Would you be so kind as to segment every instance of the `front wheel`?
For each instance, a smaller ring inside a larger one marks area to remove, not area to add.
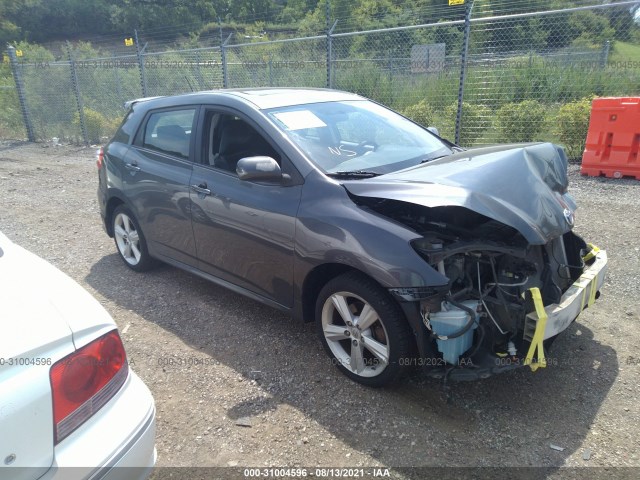
[[[150,256],[148,252],[145,238],[134,216],[126,206],[120,205],[115,210],[113,214],[113,226],[114,238],[117,249],[120,256],[127,266],[132,269],[140,272],[148,270],[156,264],[155,260]]]
[[[375,387],[386,385],[397,379],[404,370],[402,359],[406,359],[410,354],[411,333],[403,313],[388,293],[372,280],[356,271],[341,275],[328,282],[319,294],[316,305],[316,322],[319,334],[325,349],[339,369],[348,377],[364,385]]]

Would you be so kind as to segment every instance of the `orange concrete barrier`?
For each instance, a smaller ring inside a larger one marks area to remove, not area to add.
[[[592,176],[603,176],[617,178],[627,176],[640,179],[640,164],[638,158],[640,143],[640,97],[616,97],[614,98],[597,98],[593,100],[590,120],[585,149],[582,160],[581,174]]]

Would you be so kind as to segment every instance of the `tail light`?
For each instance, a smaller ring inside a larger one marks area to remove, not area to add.
[[[104,151],[103,147],[100,147],[96,152],[96,163],[97,167],[100,171],[103,165],[104,155]]]
[[[113,330],[55,363],[50,369],[50,379],[52,390],[55,444],[57,444],[87,420],[111,399],[124,383],[128,374],[128,366],[125,351],[117,330]]]

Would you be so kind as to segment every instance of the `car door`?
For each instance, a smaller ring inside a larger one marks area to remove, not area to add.
[[[193,148],[198,107],[194,106],[186,106],[177,108],[154,110],[148,112],[130,150],[125,157],[125,170],[123,188],[147,241],[151,255],[168,257],[193,266],[197,265],[195,245],[191,223],[189,188],[193,165]]]
[[[254,123],[233,113],[206,109],[202,113],[202,157],[200,163],[194,164],[191,182],[192,221],[200,269],[286,307],[292,307],[295,221],[301,193],[302,179],[289,161]],[[279,162],[288,179],[272,184],[239,180],[234,167],[240,158],[259,155],[271,156]]]

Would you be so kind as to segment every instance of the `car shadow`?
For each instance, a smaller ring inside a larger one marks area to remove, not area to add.
[[[352,382],[338,372],[323,350],[313,325],[296,322],[286,315],[180,270],[164,265],[144,275],[128,270],[115,253],[103,257],[93,265],[85,280],[104,297],[173,334],[194,349],[229,367],[267,393],[269,397],[249,396],[226,408],[226,416],[233,422],[244,417],[255,418],[284,404],[292,406],[352,448],[394,467],[450,466],[470,467],[529,466],[559,467],[581,446],[618,373],[617,353],[609,346],[594,340],[593,331],[576,322],[556,341],[549,357],[549,367],[534,373],[525,367],[478,381],[443,385],[442,381],[427,378],[416,371],[398,385],[382,389],[371,389]],[[353,411],[355,422],[349,418]]]

